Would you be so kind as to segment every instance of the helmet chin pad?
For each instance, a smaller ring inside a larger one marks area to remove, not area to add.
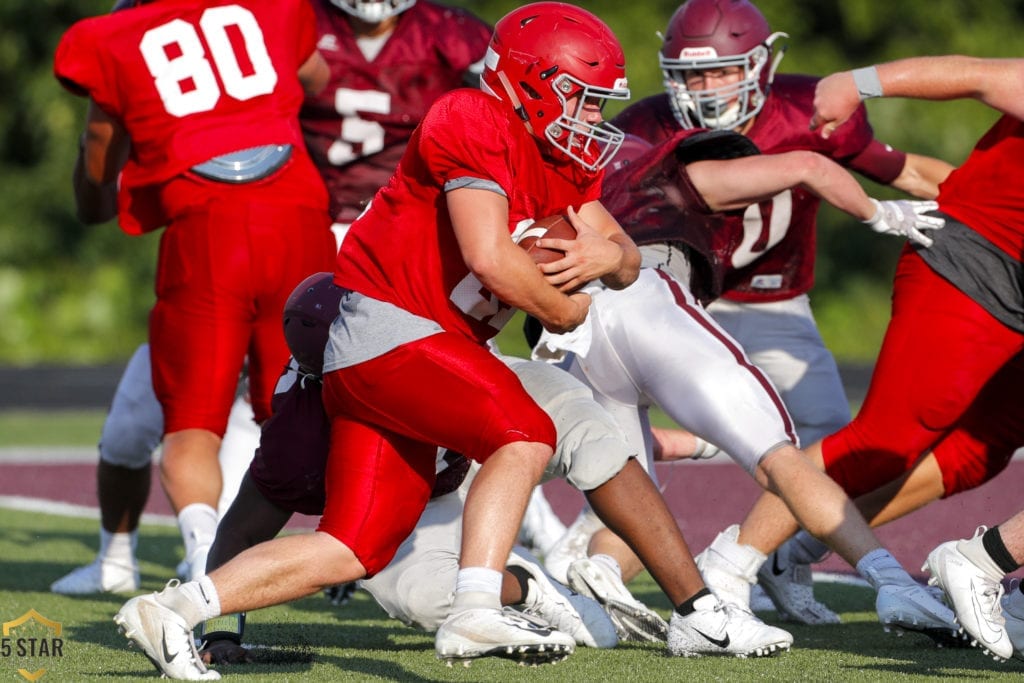
[[[415,0],[330,0],[333,4],[347,13],[369,24],[377,24],[408,9],[415,4]]]

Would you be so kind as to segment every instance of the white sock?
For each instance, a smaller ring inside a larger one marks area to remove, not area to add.
[[[178,525],[181,531],[185,546],[185,557],[189,558],[198,547],[211,545],[216,535],[218,519],[216,510],[209,505],[201,503],[194,503],[186,506],[180,510],[177,516]]]
[[[876,591],[884,584],[911,584],[915,583],[906,571],[888,550],[880,547],[863,556],[857,563],[856,568],[859,574],[869,582]]]
[[[621,580],[622,578],[621,566],[613,556],[601,553],[593,555],[588,558],[593,562],[602,566],[614,572],[615,576]]]
[[[162,605],[174,611],[185,620],[189,628],[209,619],[220,616],[221,611],[218,593],[211,579],[206,575],[197,580],[176,586],[169,586],[155,596],[156,601]]]
[[[138,531],[134,530],[130,532],[110,532],[100,527],[100,549],[98,555],[102,561],[111,561],[123,564],[135,564],[135,550],[137,546]]]
[[[1003,571],[988,553],[984,546],[983,539],[983,534],[979,533],[970,539],[964,540],[959,540],[956,545],[958,551],[962,554],[973,564],[984,571],[987,575],[995,581],[1001,581],[1005,573]]]
[[[484,567],[469,567],[458,570],[452,612],[456,612],[477,607],[483,607],[501,609],[501,591],[503,576],[502,572]]]

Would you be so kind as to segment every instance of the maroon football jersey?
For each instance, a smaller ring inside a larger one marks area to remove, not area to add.
[[[764,302],[788,299],[806,292],[813,286],[816,236],[816,217],[820,198],[799,188],[781,193],[771,200],[734,214],[733,219],[719,222],[719,230],[730,230],[731,234],[713,238],[715,250],[728,249],[728,253],[718,253],[713,262],[726,270],[714,277],[724,283],[723,297],[739,301]],[[884,185],[892,182],[903,169],[905,154],[875,140],[863,106],[827,140],[809,129],[816,77],[797,75],[778,75],[768,98],[747,135],[765,154],[802,150],[816,151]],[[625,131],[659,144],[681,130],[671,110],[667,93],[645,98],[622,112],[612,122]]]
[[[1010,116],[1003,116],[980,140],[966,161],[941,184],[938,200],[941,210],[972,228],[1018,261],[1024,260],[1024,189],[1019,182],[1024,156],[1024,123]]]
[[[438,96],[462,85],[468,68],[483,59],[491,34],[490,26],[464,10],[445,7],[421,0],[400,15],[395,29],[373,61],[367,61],[357,45],[346,14],[325,0],[315,0],[320,51],[330,66],[331,76],[327,87],[318,96],[307,98],[300,115],[307,146],[327,185],[332,199],[332,215],[337,222],[350,223],[391,176],[415,127]]]
[[[741,214],[736,212],[712,212],[689,178],[686,165],[677,160],[676,147],[689,138],[707,132],[703,129],[677,129],[674,134],[627,164],[617,167],[607,173],[602,188],[602,202],[636,244],[671,243],[684,247],[691,261],[692,273],[690,288],[696,297],[706,303],[721,295],[725,276],[730,269],[724,260],[735,251],[743,234]]]

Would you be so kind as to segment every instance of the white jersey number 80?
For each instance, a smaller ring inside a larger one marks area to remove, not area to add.
[[[198,28],[210,49],[212,64],[207,56],[195,26],[181,19],[176,19],[146,32],[140,44],[140,49],[167,112],[176,117],[212,110],[222,94],[214,73],[214,65],[228,95],[240,101],[271,93],[277,84],[277,76],[267,51],[262,32],[253,14],[237,4],[207,9],[200,19]],[[252,71],[244,75],[228,33],[229,27],[236,29]]]

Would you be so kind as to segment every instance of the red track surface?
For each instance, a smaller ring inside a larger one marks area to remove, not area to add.
[[[928,552],[941,541],[971,536],[978,524],[995,525],[1009,517],[1024,505],[1024,461],[1015,460],[998,478],[977,489],[939,502],[879,530],[880,539],[912,573],[919,574],[919,568]],[[742,519],[757,495],[758,488],[751,478],[729,460],[714,463],[659,465],[659,476],[671,508],[695,553],[705,547],[721,529]],[[30,464],[0,463],[0,495],[29,497],[95,507],[95,465],[78,463]],[[545,484],[545,492],[555,511],[567,525],[574,518],[582,502],[582,496],[561,480]],[[146,512],[170,515],[170,508],[155,476]],[[851,572],[845,562],[833,556],[817,568],[826,571]],[[293,521],[292,526],[310,528],[315,526],[317,519],[304,517]]]

